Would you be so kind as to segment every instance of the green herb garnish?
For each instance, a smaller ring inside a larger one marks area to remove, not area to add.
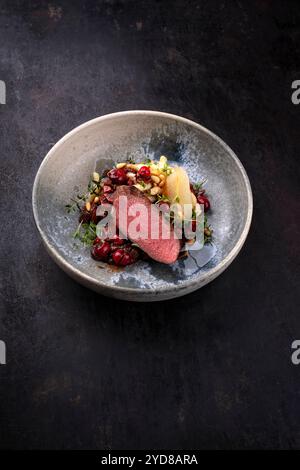
[[[92,222],[88,223],[84,223],[80,222],[73,236],[74,239],[78,239],[79,240],[85,245],[92,246],[93,242],[97,235],[96,234],[96,224]]]
[[[77,210],[79,210],[80,212],[81,208],[80,203],[84,202],[87,200],[88,196],[88,194],[84,194],[86,195],[77,195],[76,198],[72,198],[70,199],[71,203],[66,205],[65,206],[66,209],[68,213],[71,213]]]
[[[198,183],[193,184],[193,188],[195,191],[199,191],[199,190],[203,189],[203,187],[207,181],[207,179],[204,179],[204,180]]]

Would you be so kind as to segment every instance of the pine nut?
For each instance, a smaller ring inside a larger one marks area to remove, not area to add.
[[[162,190],[157,186],[155,187],[154,187],[150,190],[150,194],[154,196],[158,194],[161,194]]]
[[[146,189],[140,184],[138,183],[133,186],[135,187],[141,191],[144,192]]]
[[[100,181],[100,177],[99,173],[95,172],[93,172],[92,178],[94,182],[98,182]]]
[[[116,166],[117,169],[120,169],[125,167],[126,166],[126,162],[124,163],[118,163]]]
[[[126,166],[129,170],[130,169],[137,171],[137,165],[128,163],[127,162]]]
[[[86,210],[89,211],[90,211],[91,207],[91,206],[90,202],[87,202],[86,205]]]
[[[95,203],[98,203],[99,202],[99,198],[97,195],[94,200]]]
[[[151,177],[152,181],[154,181],[156,183],[160,183],[160,178],[158,176],[152,175]]]

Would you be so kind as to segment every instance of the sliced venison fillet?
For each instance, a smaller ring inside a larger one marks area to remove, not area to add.
[[[117,225],[121,233],[125,234],[130,240],[138,245],[151,258],[161,263],[170,264],[177,260],[180,250],[180,241],[175,235],[173,228],[163,216],[156,206],[150,202],[148,198],[135,187],[122,185],[118,186],[112,197],[113,201],[113,205],[116,211],[116,217]],[[124,214],[124,198],[120,200],[121,196],[126,196],[125,217]],[[136,230],[131,227],[141,229],[140,233]],[[165,234],[171,233],[167,240]],[[139,207],[141,211],[135,210]]]

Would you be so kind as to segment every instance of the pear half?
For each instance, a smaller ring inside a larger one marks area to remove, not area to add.
[[[174,167],[173,172],[166,178],[166,182],[164,188],[164,193],[171,203],[172,204],[178,203],[181,206],[182,214],[184,213],[185,218],[191,218],[192,209],[194,202],[190,188],[189,178],[186,172],[183,168],[179,167]]]

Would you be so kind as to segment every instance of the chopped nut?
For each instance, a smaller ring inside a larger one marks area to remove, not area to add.
[[[94,203],[98,203],[99,202],[99,198],[97,195],[94,200]]]
[[[131,179],[135,179],[136,178],[136,174],[132,172],[128,172],[127,175],[128,178]]]
[[[98,182],[100,181],[100,177],[99,173],[95,172],[93,172],[92,178],[94,182]]]
[[[158,176],[152,175],[151,177],[152,181],[153,181],[158,184],[159,182],[160,184],[160,178]]]
[[[86,202],[86,210],[89,211],[90,211],[91,207],[91,206],[90,202]]]
[[[138,183],[133,186],[135,187],[141,191],[143,192],[147,189],[140,184]]]
[[[159,183],[159,187],[163,187],[165,185],[165,181],[163,180]]]
[[[161,180],[165,180],[166,177],[165,176],[162,172],[161,174],[160,172],[159,177]]]
[[[150,194],[154,196],[154,195],[161,194],[162,190],[162,189],[157,186],[155,187],[154,187],[150,190]]]
[[[118,163],[116,166],[117,169],[120,169],[125,167],[126,166],[126,162],[124,163]]]
[[[133,170],[137,171],[138,170],[137,165],[129,163],[127,163],[126,166],[127,168]]]

